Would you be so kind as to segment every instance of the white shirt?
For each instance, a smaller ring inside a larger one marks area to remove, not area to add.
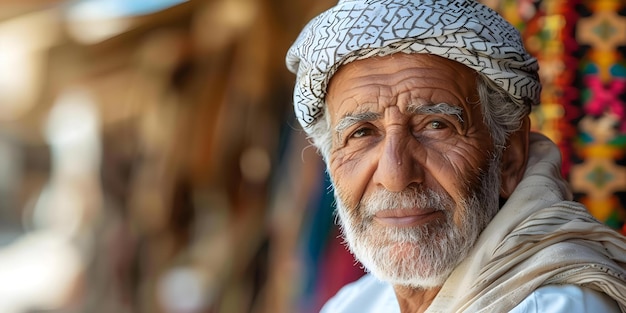
[[[575,313],[590,312],[619,313],[620,310],[616,302],[605,294],[587,288],[571,285],[548,285],[536,290],[514,308],[510,313]],[[366,274],[364,277],[344,287],[322,307],[321,313],[365,313],[372,312],[399,313],[400,309],[393,290],[390,284],[379,281],[370,274]]]

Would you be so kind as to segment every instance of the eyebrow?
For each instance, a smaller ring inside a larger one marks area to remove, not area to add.
[[[348,114],[341,118],[337,124],[334,131],[338,134],[342,133],[345,130],[358,123],[366,121],[371,121],[379,119],[383,116],[379,113],[369,112],[365,112],[361,113],[353,114]]]
[[[448,115],[455,116],[462,125],[464,123],[463,116],[463,108],[453,105],[446,103],[438,103],[436,104],[429,104],[425,105],[417,104],[411,104],[407,106],[407,112],[414,114],[435,114]]]

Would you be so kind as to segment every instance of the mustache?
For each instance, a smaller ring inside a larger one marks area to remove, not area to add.
[[[391,192],[381,188],[359,202],[359,210],[367,217],[373,216],[378,212],[391,209],[424,210],[428,210],[443,211],[450,207],[454,202],[450,195],[444,192],[438,192],[429,188],[415,187],[411,187],[399,192]]]

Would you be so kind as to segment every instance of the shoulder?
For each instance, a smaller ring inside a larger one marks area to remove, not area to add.
[[[321,313],[348,313],[357,312],[361,313],[372,312],[400,312],[393,289],[390,284],[378,280],[370,274],[367,274],[358,280],[345,286],[332,298],[322,308]]]
[[[547,313],[555,313],[564,312],[568,313],[591,312],[621,312],[615,301],[603,293],[590,289],[573,285],[548,285],[537,289],[512,310],[509,313],[532,313],[536,312]]]

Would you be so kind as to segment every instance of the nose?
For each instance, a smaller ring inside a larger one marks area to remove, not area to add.
[[[384,140],[382,150],[378,162],[376,170],[373,176],[374,183],[385,188],[387,190],[393,192],[400,192],[404,190],[411,184],[421,184],[424,179],[424,169],[422,164],[416,156],[421,152],[414,150],[420,148],[418,143],[412,137],[397,135],[388,135]]]

